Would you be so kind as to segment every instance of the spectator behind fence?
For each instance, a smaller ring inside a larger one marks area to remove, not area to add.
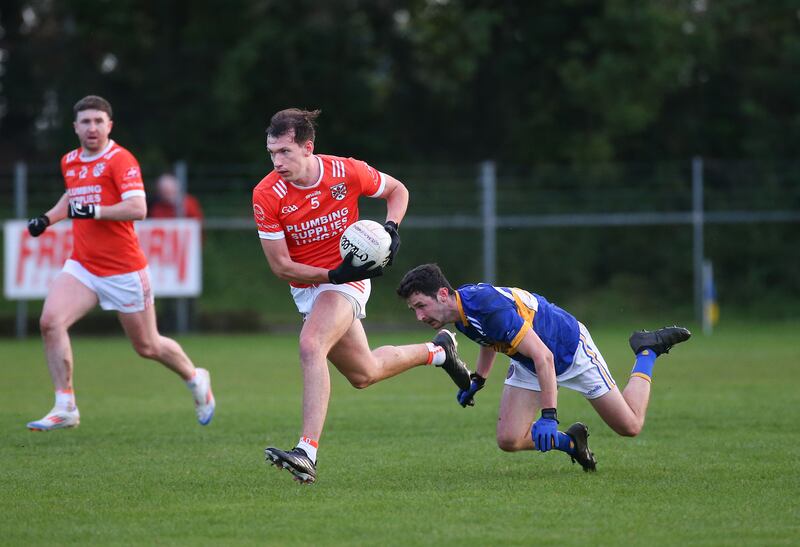
[[[158,177],[156,191],[157,196],[155,201],[149,208],[148,218],[175,218],[180,216],[188,218],[195,218],[201,221],[203,220],[203,212],[199,202],[195,197],[187,193],[182,194],[180,184],[177,178],[173,174],[165,173]],[[181,202],[181,196],[183,200],[183,210],[181,215],[179,215],[178,206]]]
[[[163,173],[158,178],[156,184],[156,199],[148,208],[148,219],[181,218],[194,218],[203,223],[203,211],[197,198],[187,193],[182,192],[181,183],[173,173]],[[174,299],[162,299],[162,314],[160,318],[165,328],[171,331],[181,331],[178,304]],[[185,310],[188,322],[187,327],[191,328],[194,321],[196,304],[194,298],[185,298],[186,305]],[[178,211],[178,205],[183,198],[183,211]]]

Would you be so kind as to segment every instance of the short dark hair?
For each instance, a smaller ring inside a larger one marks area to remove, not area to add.
[[[294,108],[290,108],[278,112],[272,116],[269,126],[266,131],[267,137],[277,138],[293,131],[294,135],[294,141],[301,145],[309,140],[314,142],[315,138],[315,134],[316,118],[321,114],[320,110],[307,111]]]
[[[101,97],[96,95],[88,95],[79,100],[74,106],[73,109],[76,118],[79,112],[87,110],[97,110],[105,112],[108,114],[109,119],[113,118],[111,105],[108,101]]]
[[[399,296],[404,299],[408,299],[412,294],[419,293],[430,297],[435,298],[440,288],[447,288],[450,295],[454,292],[453,288],[445,277],[438,265],[432,263],[418,266],[406,273],[402,279],[396,291]]]

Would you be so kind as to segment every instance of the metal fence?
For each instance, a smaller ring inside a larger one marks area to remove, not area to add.
[[[497,278],[498,234],[506,230],[557,229],[581,227],[610,227],[683,226],[691,228],[693,296],[696,318],[702,320],[703,265],[706,258],[704,235],[709,225],[728,224],[800,223],[800,164],[795,162],[770,163],[693,160],[651,164],[608,164],[585,166],[543,165],[532,167],[507,166],[489,161],[476,165],[403,165],[378,167],[403,181],[410,188],[412,201],[402,229],[441,233],[451,229],[475,231],[473,251],[480,248],[483,281],[494,282]],[[206,213],[205,230],[254,230],[250,207],[251,188],[271,169],[267,164],[229,165],[188,165],[181,163],[174,167],[189,189],[202,203]],[[23,217],[49,208],[64,188],[56,165],[27,165],[19,163],[12,169],[0,169],[0,218]],[[362,216],[381,218],[384,210],[380,200],[362,200]],[[145,180],[154,181],[158,173],[144,165]],[[786,252],[797,253],[793,246]]]

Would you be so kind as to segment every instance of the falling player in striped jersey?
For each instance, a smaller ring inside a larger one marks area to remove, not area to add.
[[[620,392],[587,328],[570,314],[539,295],[515,288],[499,287],[484,283],[463,285],[455,291],[436,264],[424,264],[406,273],[396,292],[406,301],[418,320],[438,329],[449,323],[481,346],[470,388],[458,391],[457,400],[464,407],[473,406],[475,394],[484,386],[498,352],[509,355],[511,361],[501,401],[497,429],[497,445],[505,451],[536,450],[544,452],[554,449],[565,452],[586,471],[594,471],[596,466],[594,455],[588,448],[588,428],[578,421],[564,432],[557,430],[557,387],[562,386],[579,392],[589,401],[604,421],[617,433],[624,436],[636,436],[642,431],[650,395],[652,372],[657,357],[690,337],[690,331],[681,327],[668,327],[652,331],[634,331],[629,341],[636,358],[627,386]]]
[[[98,305],[105,310],[114,310],[134,348],[141,356],[158,361],[182,378],[192,392],[198,421],[206,426],[214,416],[215,404],[208,371],[195,366],[178,343],[158,333],[147,264],[134,231],[133,221],[144,219],[147,210],[144,186],[138,162],[130,152],[109,138],[113,124],[111,105],[103,98],[90,95],[76,102],[74,129],[82,146],[62,157],[61,165],[66,191],[51,209],[27,222],[30,236],[40,237],[50,224],[72,218],[73,247],[72,254],[51,286],[45,301],[40,320],[47,362],[55,389],[55,407],[42,419],[26,424],[30,430],[45,431],[78,426],[80,417],[73,389],[73,358],[68,328]]]
[[[269,447],[264,451],[268,461],[280,468],[288,469],[299,482],[308,483],[316,480],[316,454],[327,411],[330,389],[327,359],[357,388],[362,388],[420,365],[431,364],[442,367],[462,390],[470,386],[469,372],[457,354],[454,334],[442,329],[430,343],[379,347],[371,351],[362,323],[371,289],[370,278],[383,274],[381,268],[369,269],[371,262],[355,268],[348,258],[341,259],[339,245],[340,236],[348,226],[358,220],[358,197],[363,196],[387,200],[387,213],[384,227],[392,238],[390,266],[400,243],[398,229],[407,209],[409,193],[401,182],[359,160],[314,153],[314,125],[319,112],[288,109],[275,114],[267,131],[267,146],[274,168],[253,190],[253,210],[262,247],[270,267],[276,276],[289,282],[295,303],[304,320],[299,340],[300,360],[303,373],[303,430],[298,445],[290,451]]]

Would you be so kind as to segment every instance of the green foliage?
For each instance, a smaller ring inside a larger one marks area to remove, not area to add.
[[[793,1],[637,2],[630,0],[596,1],[492,2],[484,0],[400,1],[265,2],[257,0],[205,1],[136,2],[127,0],[97,6],[97,1],[35,2],[9,0],[0,13],[4,42],[0,76],[0,161],[55,159],[74,145],[71,106],[86,93],[107,95],[116,109],[115,137],[137,151],[143,162],[169,164],[178,159],[249,162],[264,160],[263,131],[272,112],[290,106],[322,108],[320,149],[377,161],[460,161],[490,157],[515,164],[706,157],[788,158],[798,155],[800,98],[800,21]]]
[[[581,420],[590,426],[590,444],[598,459],[598,472],[586,475],[562,453],[504,453],[495,446],[494,434],[504,370],[502,357],[473,409],[461,409],[455,402],[454,386],[439,369],[418,368],[364,390],[355,390],[332,369],[332,398],[320,450],[319,483],[304,488],[263,462],[264,446],[288,447],[298,440],[301,415],[301,374],[297,361],[296,336],[187,337],[181,340],[188,353],[211,370],[219,412],[207,428],[196,423],[189,393],[174,375],[137,357],[123,338],[75,338],[76,392],[82,415],[80,428],[43,434],[26,432],[24,424],[48,411],[53,397],[39,341],[0,341],[0,385],[4,388],[0,420],[4,442],[0,444],[0,527],[7,545],[59,544],[64,545],[499,545],[721,545],[792,545],[800,533],[794,495],[800,487],[795,467],[800,456],[796,386],[800,379],[800,354],[792,340],[800,324],[748,324],[720,329],[711,338],[698,335],[657,361],[647,423],[641,436],[629,440],[613,434],[579,395],[564,389],[558,395],[562,425]],[[591,330],[618,383],[625,385],[632,360],[626,341],[630,328]],[[428,340],[428,329],[372,337],[373,346]],[[459,346],[468,362],[474,363],[477,345],[465,342]]]

